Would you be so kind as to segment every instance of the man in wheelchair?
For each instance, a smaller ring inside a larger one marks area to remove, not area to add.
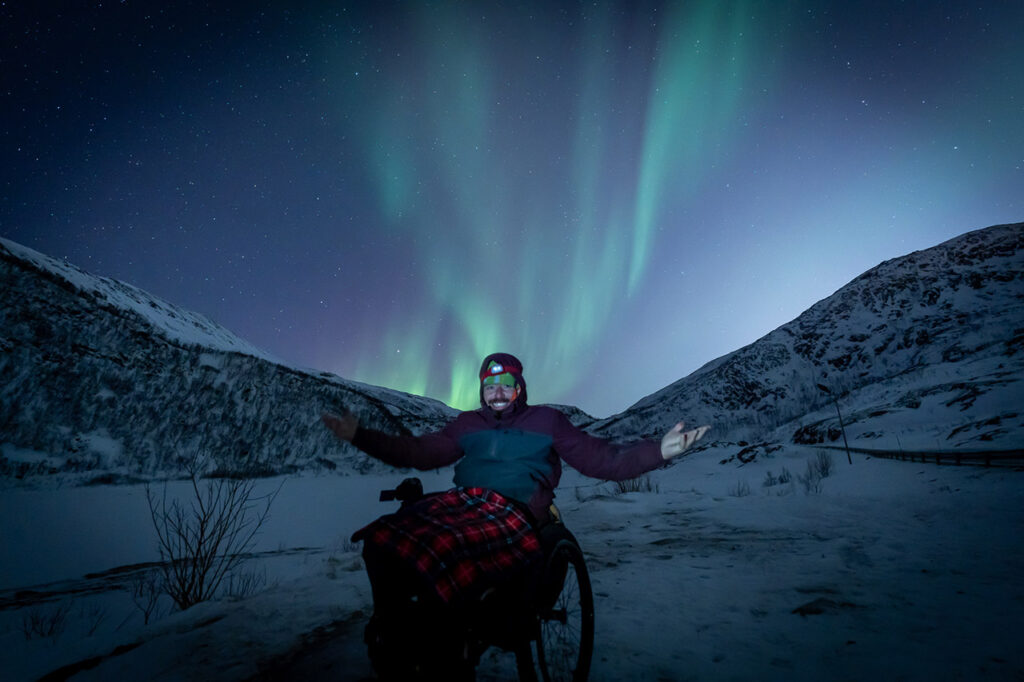
[[[551,514],[554,491],[560,479],[562,460],[585,475],[605,480],[627,480],[656,468],[687,450],[709,430],[707,425],[686,432],[680,421],[660,441],[641,441],[622,447],[577,430],[562,413],[550,407],[528,405],[522,362],[510,354],[496,353],[485,357],[480,370],[480,409],[464,412],[438,432],[419,436],[393,436],[359,426],[356,415],[322,414],[323,423],[339,438],[389,465],[429,470],[455,463],[453,490],[405,501],[400,512],[382,517],[356,534],[364,543],[364,556],[374,595],[375,615],[367,634],[372,658],[382,658],[373,641],[387,616],[390,639],[422,644],[431,635],[463,630],[471,612],[499,593],[513,605],[535,604],[548,586],[539,585],[554,548],[576,557],[575,540]],[[441,637],[427,647],[435,659],[448,661],[446,675],[454,672],[453,660],[468,660],[464,652],[442,652],[446,645]],[[384,661],[373,660],[379,675]],[[470,654],[468,678],[474,663]]]

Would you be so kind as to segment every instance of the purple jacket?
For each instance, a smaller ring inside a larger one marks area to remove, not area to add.
[[[658,442],[646,441],[620,446],[590,435],[573,426],[561,412],[546,406],[520,405],[500,414],[486,408],[461,413],[439,432],[418,436],[391,436],[375,430],[359,428],[352,442],[357,448],[390,465],[428,470],[456,463],[454,481],[457,486],[488,488],[526,503],[537,520],[546,518],[561,474],[561,459],[581,473],[595,478],[618,481],[636,477],[665,464]]]

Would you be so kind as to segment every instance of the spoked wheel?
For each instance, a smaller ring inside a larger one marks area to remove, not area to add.
[[[579,546],[569,539],[560,539],[549,555],[542,581],[537,648],[538,665],[544,682],[584,682],[588,677],[593,648],[594,626],[594,603],[589,576]]]

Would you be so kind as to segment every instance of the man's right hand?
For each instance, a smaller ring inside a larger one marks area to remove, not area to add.
[[[322,413],[321,418],[326,427],[338,438],[347,442],[351,442],[355,434],[358,427],[358,420],[356,416],[347,410],[346,413],[341,416],[326,412]]]

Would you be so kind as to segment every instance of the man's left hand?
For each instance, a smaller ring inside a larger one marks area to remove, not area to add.
[[[683,431],[685,425],[683,422],[679,422],[664,436],[661,442],[661,454],[666,461],[683,453],[704,436],[711,427],[706,425],[687,431]]]

